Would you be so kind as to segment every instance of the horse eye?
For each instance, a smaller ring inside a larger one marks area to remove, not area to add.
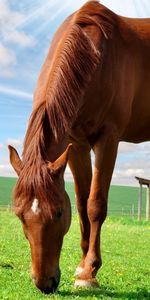
[[[56,212],[55,216],[56,220],[59,220],[61,218],[62,214],[62,209],[60,209]]]

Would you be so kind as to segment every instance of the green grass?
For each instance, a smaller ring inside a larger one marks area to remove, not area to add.
[[[81,251],[79,245],[79,227],[77,215],[73,215],[72,225],[68,234],[66,235],[61,256],[61,267],[62,275],[60,285],[56,294],[51,296],[46,296],[40,293],[33,285],[30,278],[30,268],[31,264],[28,243],[24,237],[19,220],[11,212],[3,212],[0,216],[0,300],[20,300],[57,299],[84,299],[88,300],[93,299],[150,299],[150,254],[149,250],[150,240],[150,224],[145,222],[141,223],[123,218],[118,219],[114,218],[108,218],[103,227],[102,234],[102,248],[103,266],[97,277],[100,284],[100,288],[95,290],[77,289],[73,288],[74,280],[74,271],[80,259]]]
[[[110,215],[117,215],[121,214],[125,215],[127,214],[131,214],[131,211],[134,207],[134,212],[137,216],[138,198],[138,196],[139,188],[135,187],[121,186],[112,186],[110,187],[109,196],[108,207],[108,211]],[[142,203],[142,212],[143,216],[145,214],[146,198],[146,188],[143,188],[142,195],[143,202]]]
[[[2,177],[0,177],[0,206],[10,205],[12,200],[12,191],[14,186],[16,182],[16,178]]]
[[[102,237],[103,266],[98,274],[98,279],[101,287],[97,290],[73,289],[74,278],[73,274],[77,265],[80,260],[81,252],[79,245],[80,241],[78,218],[75,213],[76,211],[74,199],[74,190],[73,183],[66,183],[66,188],[71,200],[73,215],[72,225],[68,235],[66,236],[61,257],[61,264],[62,276],[58,292],[52,296],[46,296],[41,294],[33,285],[30,278],[30,266],[31,264],[28,243],[25,239],[22,230],[20,222],[12,213],[0,210],[0,299],[14,300],[43,299],[47,298],[54,299],[150,299],[150,282],[149,284],[150,272],[149,247],[150,241],[150,225],[143,220],[140,224],[135,218],[131,218],[131,208],[134,208],[136,217],[137,211],[138,188],[133,187],[111,186],[109,194],[109,203],[108,210],[110,218],[108,218],[103,228]],[[10,205],[12,201],[12,190],[16,182],[16,178],[8,178],[0,177],[0,207],[4,207]],[[145,211],[145,207],[146,189],[143,189],[143,216]],[[120,215],[129,215],[130,217],[125,217]]]

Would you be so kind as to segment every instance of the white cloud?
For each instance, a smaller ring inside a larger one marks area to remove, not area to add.
[[[27,99],[32,99],[33,97],[34,96],[30,93],[24,92],[26,91],[19,90],[5,86],[0,86],[0,93],[13,95],[13,96],[26,98]]]
[[[22,146],[22,141],[20,139],[8,138],[7,141],[7,145],[12,145],[14,147],[18,147]]]
[[[118,14],[121,15],[128,17],[149,17],[150,13],[150,4],[149,0],[142,1],[140,0],[128,0],[124,1],[116,0],[101,0],[102,5],[103,4]]]
[[[150,13],[150,4],[149,0],[142,1],[140,0],[128,0],[124,1],[118,0],[100,0],[100,3],[104,5],[116,13],[124,16],[131,17],[149,17]],[[70,3],[70,7],[72,11],[77,9],[80,8],[83,4],[87,2],[86,0],[75,0],[77,1],[71,0]]]
[[[7,150],[7,156],[3,157],[5,156],[2,157],[1,155],[0,160],[0,176],[12,177],[16,176],[16,175],[9,161],[9,157],[8,152]]]
[[[10,23],[14,29],[14,27],[15,27],[22,22],[22,21],[25,17],[22,13],[12,10],[9,8],[9,4],[8,0],[1,0],[0,3],[0,21],[1,27],[9,28]]]
[[[138,183],[134,176],[136,176],[150,179],[150,162],[149,158],[150,148],[150,142],[138,144],[139,145],[135,144],[122,142],[120,144],[118,153],[117,158],[116,165],[114,169],[112,180],[112,184],[117,185],[125,185],[138,186]],[[69,168],[68,166],[66,169],[65,175],[65,179],[68,181],[72,181],[73,177]],[[92,161],[92,167],[94,167],[94,155],[92,151],[91,155]],[[131,158],[129,160],[129,156],[132,154]],[[142,158],[141,156],[142,153]]]
[[[121,142],[119,146],[117,158],[116,163],[113,174],[112,180],[112,184],[117,185],[126,185],[137,186],[138,184],[137,179],[136,181],[135,176],[137,176],[150,179],[150,162],[149,158],[150,154],[150,142],[147,142],[139,144],[135,144],[123,142]],[[92,152],[92,164],[94,167],[94,156]]]
[[[0,144],[0,151],[3,147],[3,144]]]
[[[14,44],[16,44],[23,47],[31,47],[35,45],[35,40],[32,36],[28,35],[27,35],[23,32],[16,31],[12,31],[8,33],[6,34],[8,35],[6,35],[4,40],[8,41]]]
[[[146,150],[147,152],[147,149],[148,143],[135,144],[131,143],[124,142],[120,142],[118,151],[120,155],[121,154],[130,154],[142,151],[145,153]]]
[[[14,52],[8,48],[6,47],[1,43],[0,44],[0,77],[5,77],[10,78],[8,77],[13,77],[15,73],[14,72],[12,69],[12,66],[14,66],[16,62],[16,56]]]
[[[2,67],[6,67],[8,66],[16,63],[16,58],[14,53],[10,50],[0,43],[0,64]]]
[[[29,47],[34,45],[35,44],[35,40],[32,36],[28,35],[23,31],[22,30],[20,31],[19,29],[20,25],[26,18],[26,16],[22,13],[17,11],[11,10],[9,6],[9,2],[6,0],[1,0],[0,5],[0,33],[2,37],[3,41],[11,43],[16,44],[23,47]]]
[[[143,144],[143,147],[144,151],[149,153],[150,155],[150,142],[147,142]]]
[[[14,44],[21,47],[30,47],[34,46],[36,42],[34,37],[25,33],[23,30],[19,30],[19,26],[20,24],[25,18],[24,14],[14,10],[11,10],[9,6],[9,2],[6,0],[1,0],[0,3],[0,41],[1,39],[0,48],[0,77],[9,78],[15,76],[15,71],[11,68],[13,68],[17,61],[16,56],[16,51],[11,49],[13,44]]]
[[[4,176],[9,177],[16,177],[16,174],[9,162],[8,163],[4,163],[0,164],[0,176],[3,176],[6,177]]]
[[[119,153],[115,168],[112,180],[113,185],[114,184],[127,185],[136,185],[138,184],[135,178],[135,176],[146,178],[150,179],[150,162],[147,150],[150,146],[150,143],[147,143],[147,147],[148,146],[145,150],[145,152],[143,151],[146,145],[146,143],[145,143],[138,145],[139,149],[141,146],[142,151],[131,151],[135,148],[133,144],[133,149],[130,149],[130,151],[125,153],[120,154]],[[132,159],[129,159],[129,154],[131,154],[132,152]],[[119,159],[123,156],[122,155],[123,154],[125,160]]]
[[[9,153],[7,147],[7,145],[11,144],[13,147],[17,148],[17,152],[19,148],[19,153],[22,149],[22,141],[19,139],[12,138],[8,138],[5,144],[5,150],[7,151],[7,155],[3,156],[0,156],[0,176],[12,177],[16,177],[16,174],[13,168],[10,163],[9,158]]]

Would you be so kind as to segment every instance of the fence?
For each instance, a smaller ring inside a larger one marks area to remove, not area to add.
[[[127,209],[127,208],[122,207],[121,209],[108,209],[108,216],[117,217],[130,217],[132,219],[137,219],[138,217],[138,210],[133,207],[135,206],[131,205],[131,207]],[[7,211],[8,212],[13,212],[13,208],[12,205],[8,204],[9,205],[0,205],[0,213]],[[71,203],[72,209],[72,214],[77,214],[77,209],[75,203]],[[145,212],[143,209],[142,214],[142,219],[145,219]]]

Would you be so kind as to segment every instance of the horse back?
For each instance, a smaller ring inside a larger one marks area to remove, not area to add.
[[[111,36],[107,39],[101,36],[99,39],[99,49],[101,52],[101,62],[85,95],[85,102],[86,104],[80,112],[77,122],[81,121],[85,134],[91,136],[96,136],[109,122],[117,128],[120,141],[121,140],[132,142],[140,142],[150,140],[150,132],[149,128],[150,124],[150,99],[149,95],[150,77],[150,19],[139,19],[125,18],[120,16],[114,15],[111,25]],[[88,27],[88,33],[91,39],[94,39],[94,35],[93,30],[97,31],[97,27],[91,28]],[[111,22],[111,19],[107,20],[107,22]]]
[[[136,143],[150,140],[150,95],[149,97],[150,91],[150,19],[137,19],[123,18],[123,21],[132,33],[133,38],[130,43],[132,46],[131,51],[131,55],[133,55],[134,66],[135,72],[134,78],[134,83],[135,87],[132,99],[131,106],[131,111],[128,123],[122,135],[121,139],[130,142],[136,142]],[[128,39],[128,36],[125,37]]]

